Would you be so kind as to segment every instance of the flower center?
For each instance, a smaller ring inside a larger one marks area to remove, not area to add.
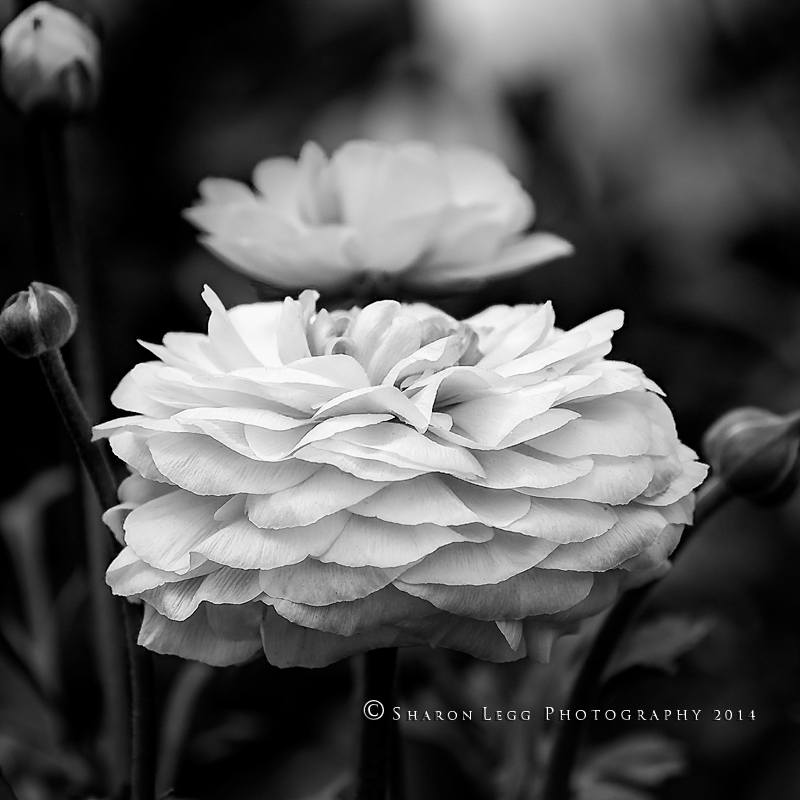
[[[482,359],[477,332],[466,323],[460,322],[433,308],[421,304],[404,306],[395,301],[386,300],[370,304],[364,308],[355,307],[349,310],[317,311],[310,304],[304,307],[303,318],[309,350],[313,356],[348,355],[360,363],[374,385],[380,384],[392,371],[406,378],[426,372],[436,372],[455,365],[472,366]],[[423,352],[428,346],[444,339],[448,340],[443,348]],[[404,365],[401,371],[396,370],[398,363]]]

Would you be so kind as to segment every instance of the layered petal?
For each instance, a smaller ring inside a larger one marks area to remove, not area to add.
[[[119,490],[120,503],[103,516],[125,548],[107,570],[113,593],[143,602],[146,612],[139,642],[153,650],[221,665],[245,661],[261,649],[275,665],[319,667],[365,650],[393,646],[448,647],[500,663],[526,657],[545,660],[558,637],[612,604],[623,590],[663,576],[685,525],[691,523],[695,490],[708,471],[678,439],[674,421],[657,388],[634,366],[605,359],[623,316],[611,311],[566,332],[556,328],[551,305],[490,308],[463,323],[430,307],[386,301],[348,311],[317,311],[315,291],[296,299],[226,310],[208,289],[209,334],[171,334],[149,351],[159,359],[134,367],[112,397],[130,415],[95,428],[132,471]],[[357,147],[334,163],[310,149],[304,163],[267,164],[258,170],[256,184],[283,212],[329,221],[336,213],[381,224],[387,238],[415,217],[413,189],[398,207],[360,205],[358,193],[335,199],[336,176],[361,169]],[[358,174],[365,191],[380,194],[386,181],[429,163],[430,151],[416,146],[391,155],[370,150],[375,169]],[[490,202],[492,225],[509,227],[530,212],[522,197],[504,199],[504,175],[487,167],[499,195]],[[468,182],[457,185],[460,212],[485,211]],[[209,196],[243,201],[240,190],[225,183],[208,187]],[[434,206],[441,200],[435,179],[419,200]],[[454,244],[456,221],[449,215],[450,237],[439,240],[440,252]]]

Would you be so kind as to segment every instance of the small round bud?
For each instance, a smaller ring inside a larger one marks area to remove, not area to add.
[[[0,79],[5,94],[18,109],[25,114],[61,117],[76,116],[91,110],[97,102],[100,86],[100,42],[98,36],[87,23],[71,12],[47,2],[38,2],[27,8],[9,23],[0,36],[0,48],[2,55],[0,66]]]
[[[67,293],[56,287],[34,281],[27,291],[18,292],[9,298],[0,313],[0,339],[11,352],[22,358],[37,357],[51,350],[63,347],[73,334],[77,324],[77,311],[74,303]]]
[[[766,504],[779,502],[788,498],[800,481],[800,460],[797,455],[800,444],[800,423],[797,415],[781,416],[762,409],[747,407],[726,413],[710,427],[703,439],[703,450],[714,471],[732,493]]]

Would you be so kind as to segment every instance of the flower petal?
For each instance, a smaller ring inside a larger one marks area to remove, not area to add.
[[[198,544],[195,549],[197,553],[219,564],[244,569],[271,569],[297,563],[311,556],[319,556],[326,551],[341,533],[349,518],[348,512],[340,512],[324,518],[315,523],[299,528],[287,528],[269,531],[259,528],[246,519],[239,519],[225,526]]]
[[[217,605],[223,604],[239,605],[252,601],[262,594],[257,570],[240,570],[223,567],[214,570],[208,574],[176,582],[168,582],[141,593],[141,598],[161,614],[173,620],[182,621],[194,614],[202,601]]]
[[[615,512],[619,518],[618,522],[606,533],[582,542],[561,545],[538,565],[544,569],[551,569],[600,572],[614,568],[646,549],[655,542],[667,526],[667,522],[657,509],[635,504],[629,506],[616,508]]]
[[[517,493],[485,489],[470,483],[435,475],[424,475],[410,480],[391,484],[350,508],[354,513],[404,525],[415,525],[429,523],[440,525],[463,525],[475,522],[504,526],[524,516],[530,507],[530,499]]]
[[[544,561],[559,546],[546,540],[497,530],[491,540],[483,543],[459,542],[441,548],[408,569],[401,577],[404,584],[434,584],[474,586],[498,583],[528,570]]]
[[[561,257],[572,255],[574,251],[573,246],[565,240],[551,233],[535,232],[523,239],[507,245],[493,259],[437,265],[435,269],[418,269],[410,271],[408,275],[408,284],[419,287],[437,287],[455,283],[460,281],[493,279],[510,276]]]
[[[486,538],[472,529],[461,532],[451,528],[430,524],[407,526],[351,515],[337,539],[319,557],[322,562],[334,562],[343,566],[354,567],[371,566],[381,568],[390,568],[415,562],[445,545],[455,542],[472,541],[476,535],[481,539]]]
[[[308,558],[299,563],[269,570],[262,570],[260,574],[260,586],[268,597],[287,600],[312,606],[325,605],[360,599],[380,590],[406,569],[405,565],[389,569],[371,567],[349,568],[332,562],[325,563],[313,558]]]
[[[443,613],[440,614],[401,622],[394,627],[427,643],[432,647],[440,647],[460,651],[481,659],[498,663],[505,663],[523,658],[527,651],[521,647],[515,650],[510,647],[505,637],[497,627],[495,623]]]
[[[260,528],[277,528],[301,527],[317,521],[324,517],[352,506],[378,491],[387,484],[358,479],[347,473],[332,467],[323,467],[308,479],[284,490],[269,494],[249,495],[246,504],[247,518]]]
[[[262,646],[267,659],[272,666],[317,668],[327,666],[346,657],[376,649],[418,642],[394,628],[382,628],[351,636],[343,636],[302,627],[289,622],[272,609],[267,609],[262,625]]]
[[[403,591],[425,600],[440,609],[456,615],[486,620],[518,620],[537,615],[552,614],[570,608],[585,598],[590,592],[594,577],[588,573],[558,572],[534,568],[504,581],[495,584],[474,586],[444,585],[430,583],[418,584],[405,583],[402,579],[396,580],[393,585]]]
[[[353,601],[336,603],[320,606],[305,605],[284,600],[263,601],[273,607],[278,614],[293,623],[304,627],[344,636],[352,636],[399,622],[429,616],[436,613],[436,609],[429,603],[398,590],[392,586],[387,586],[377,592]]]
[[[307,479],[317,470],[316,466],[294,460],[270,463],[254,460],[234,452],[210,437],[199,434],[165,434],[154,436],[147,440],[147,447],[160,474],[181,487],[198,495],[227,495],[239,492],[254,494],[265,494],[282,491]]]
[[[226,666],[246,661],[257,653],[260,648],[260,641],[256,639],[231,640],[221,637],[210,625],[204,609],[200,608],[188,620],[181,622],[173,621],[157,613],[151,606],[145,605],[145,615],[138,639],[139,644],[155,652],[196,660],[215,666]]]
[[[218,526],[213,514],[225,503],[225,498],[213,497],[199,497],[182,490],[178,490],[157,498],[131,511],[124,523],[126,543],[146,562],[156,568],[173,572],[187,572],[192,565],[190,555],[198,545],[212,535]]]

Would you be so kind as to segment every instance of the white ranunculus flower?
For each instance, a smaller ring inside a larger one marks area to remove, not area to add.
[[[210,178],[200,184],[201,201],[185,214],[204,234],[200,240],[225,261],[263,283],[286,290],[313,287],[325,292],[357,292],[364,283],[416,291],[461,289],[466,284],[510,275],[573,251],[567,242],[551,233],[525,233],[534,216],[533,201],[495,156],[467,146],[440,148],[420,141],[393,145],[364,141],[345,143],[329,160],[316,144],[306,143],[298,160],[276,157],[259,163],[253,174],[254,191],[240,182]]]
[[[551,304],[494,307],[461,323],[430,306],[383,301],[349,311],[317,311],[311,290],[294,300],[238,306],[228,312],[209,288],[203,295],[211,310],[207,334],[169,333],[162,346],[146,345],[159,359],[138,365],[124,378],[111,399],[132,414],[96,427],[132,470],[106,520],[126,547],[107,570],[113,592],[145,602],[140,643],[154,650],[221,665],[244,661],[262,650],[278,666],[322,666],[355,653],[380,647],[423,644],[460,650],[486,660],[547,659],[554,638],[612,604],[620,590],[660,575],[692,514],[694,489],[707,473],[693,452],[679,442],[671,414],[653,384],[631,364],[605,360],[622,312],[608,312],[566,332],[555,327]]]

